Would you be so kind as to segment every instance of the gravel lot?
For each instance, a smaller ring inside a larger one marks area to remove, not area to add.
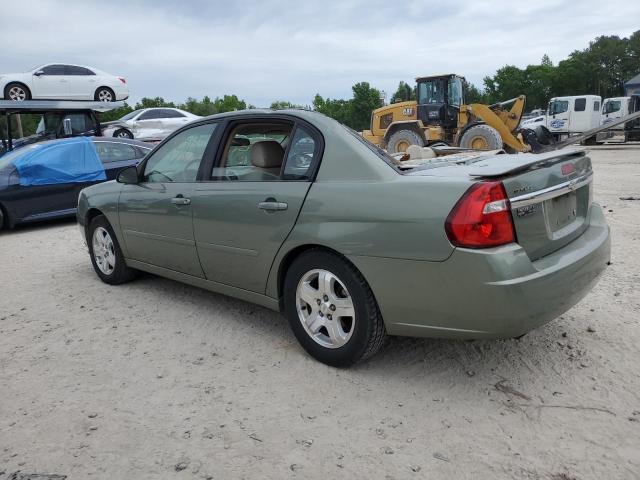
[[[328,478],[408,479],[412,478],[491,479],[636,479],[640,477],[640,252],[640,202],[619,197],[640,197],[640,145],[594,147],[595,199],[605,207],[613,235],[613,262],[596,288],[579,305],[551,323],[519,340],[472,342],[394,338],[375,359],[349,370],[335,370],[309,359],[298,346],[282,316],[253,305],[152,276],[116,288],[102,284],[94,274],[74,223],[65,221],[27,227],[0,234],[0,480],[6,480],[14,472],[60,474],[70,478],[151,479]]]

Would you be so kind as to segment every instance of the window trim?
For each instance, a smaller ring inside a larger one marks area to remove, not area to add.
[[[282,177],[291,146],[291,142],[288,143],[283,155],[283,161],[280,172],[280,178],[272,180],[267,183],[287,182],[307,182],[314,183],[323,157],[325,144],[324,138],[318,129],[308,122],[298,117],[287,115],[279,115],[259,114],[250,116],[240,115],[229,118],[221,132],[217,143],[218,147],[212,162],[206,165],[204,161],[201,165],[201,172],[197,181],[203,183],[209,183],[232,182],[232,180],[220,179],[211,179],[211,173],[214,168],[219,167],[224,150],[223,146],[227,141],[229,136],[232,132],[239,124],[263,123],[273,123],[278,124],[291,123],[292,127],[290,135],[292,140],[299,126],[303,127],[311,136],[315,143],[314,150],[314,158],[312,164],[309,169],[310,174],[307,179],[283,179]],[[237,181],[240,183],[264,183],[261,181]]]
[[[163,146],[176,136],[185,131],[208,124],[216,124],[216,126],[210,137],[209,141],[203,153],[202,159],[194,182],[170,182],[173,183],[197,183],[201,177],[203,168],[203,166],[209,163],[208,159],[211,155],[211,151],[219,138],[220,134],[222,122],[218,119],[213,119],[191,124],[190,124],[173,132],[147,153],[141,162],[137,165],[138,179],[140,183],[150,183],[143,181],[143,175],[148,162],[161,148]]]

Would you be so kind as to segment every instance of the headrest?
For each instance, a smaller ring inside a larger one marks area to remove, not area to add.
[[[280,144],[276,141],[261,141],[252,145],[250,154],[251,156],[251,162],[253,166],[261,168],[280,168],[283,162],[284,150]]]

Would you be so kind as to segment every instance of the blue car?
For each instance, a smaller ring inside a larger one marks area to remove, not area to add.
[[[120,170],[138,164],[147,153],[152,150],[153,146],[139,141],[117,138],[95,137],[78,137],[43,142],[27,146],[7,153],[0,158],[0,228],[11,228],[20,223],[75,215],[80,190],[93,184],[115,179]]]

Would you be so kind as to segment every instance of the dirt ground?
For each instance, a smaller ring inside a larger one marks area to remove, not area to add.
[[[612,263],[595,289],[577,306],[553,322],[517,340],[472,342],[393,338],[375,359],[346,371],[329,368],[309,358],[297,344],[283,317],[263,308],[148,275],[126,286],[110,287],[97,280],[75,224],[67,221],[23,228],[0,234],[0,480],[16,472],[67,475],[69,479],[103,478],[118,479],[366,478],[371,479],[640,479],[640,202],[619,197],[640,197],[640,145],[592,148],[595,172],[595,200],[604,206],[613,234]]]

